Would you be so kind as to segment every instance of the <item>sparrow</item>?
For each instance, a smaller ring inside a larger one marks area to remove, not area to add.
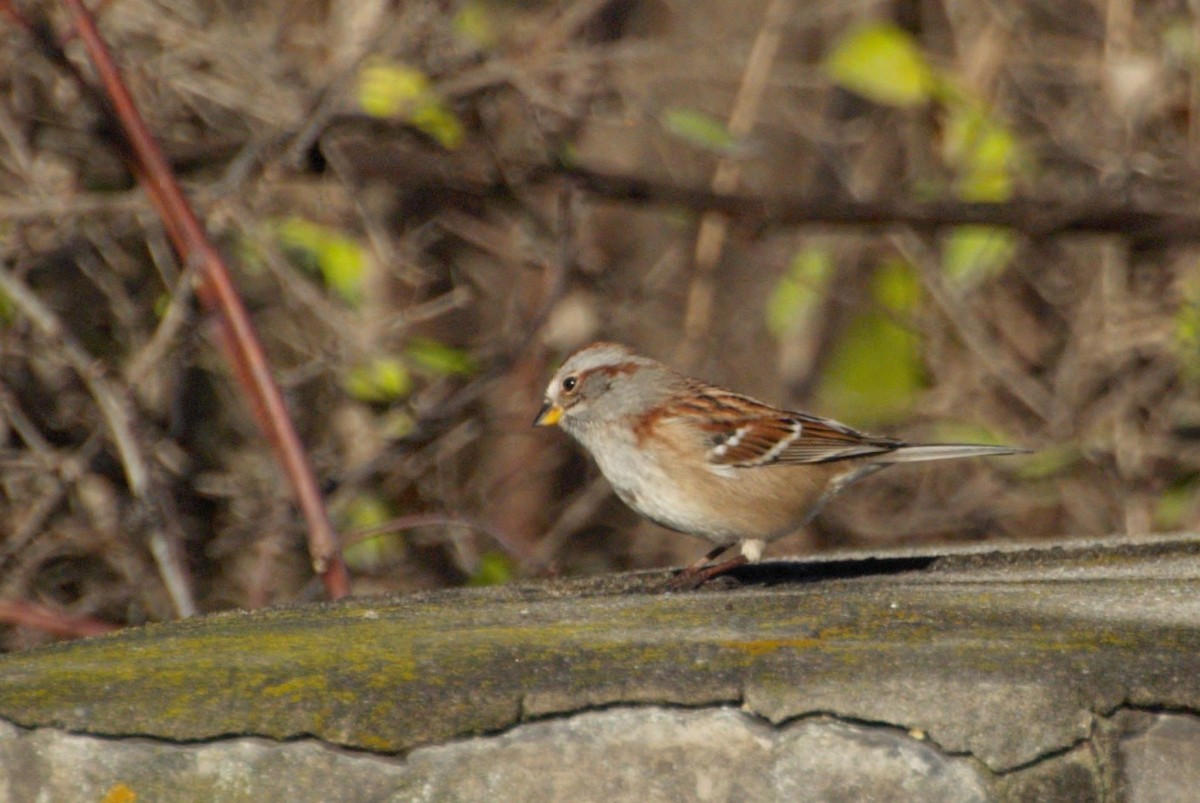
[[[621,344],[598,341],[571,354],[551,379],[533,426],[558,426],[589,452],[619,498],[636,512],[662,526],[709,541],[713,549],[675,576],[673,588],[693,588],[738,566],[759,561],[767,544],[794,532],[811,520],[826,502],[854,481],[893,464],[1024,453],[1029,450],[1008,446],[973,444],[922,444],[866,434],[834,420],[780,408],[682,374]],[[740,545],[740,555],[720,563],[711,563],[728,550]]]

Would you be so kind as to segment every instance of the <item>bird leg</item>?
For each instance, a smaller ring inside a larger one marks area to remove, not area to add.
[[[697,588],[714,577],[747,563],[746,555],[740,555],[727,561],[710,566],[709,563],[734,546],[736,542],[719,544],[698,560],[684,568],[668,582],[668,588],[675,591],[690,590]]]

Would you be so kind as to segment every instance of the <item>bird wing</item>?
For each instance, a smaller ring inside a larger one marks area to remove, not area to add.
[[[713,465],[734,467],[749,467],[776,464],[820,463],[892,452],[903,445],[901,441],[867,435],[838,422],[802,413],[784,411],[732,392],[706,388],[699,409],[704,409],[704,414],[697,414],[690,422],[704,433],[708,447],[707,459]]]

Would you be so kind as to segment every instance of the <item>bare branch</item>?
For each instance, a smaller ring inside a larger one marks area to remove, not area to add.
[[[134,430],[126,390],[109,378],[102,364],[83,348],[49,307],[21,281],[0,266],[0,288],[24,314],[42,335],[54,344],[65,360],[82,380],[95,400],[118,452],[123,470],[132,495],[152,510],[161,511],[166,503],[152,489],[150,468]],[[149,536],[149,546],[164,585],[179,616],[188,617],[196,613],[197,609],[179,543],[182,537],[173,523],[157,515]],[[164,531],[164,527],[173,530],[170,536]]]
[[[323,578],[328,596],[335,599],[349,594],[349,579],[335,532],[328,517],[315,479],[247,312],[235,288],[228,267],[211,241],[175,178],[168,163],[142,117],[92,17],[81,0],[63,0],[72,13],[75,28],[96,69],[132,156],[131,162],[136,174],[156,205],[174,245],[186,267],[199,266],[202,281],[197,293],[205,305],[220,312],[225,352],[248,395],[256,415],[290,481],[308,525],[309,545],[314,571]]]
[[[116,626],[98,619],[70,615],[50,608],[27,602],[11,600],[0,600],[0,622],[21,626],[28,627],[66,637],[85,637],[101,635],[118,630]]]
[[[1200,241],[1200,216],[1096,201],[1073,203],[1019,199],[1000,203],[953,201],[912,201],[903,199],[864,201],[725,193],[658,182],[638,176],[601,172],[582,167],[559,167],[545,172],[567,176],[585,191],[603,198],[647,205],[677,206],[699,211],[717,210],[750,227],[817,225],[880,228],[903,226],[926,232],[966,225],[987,225],[1008,228],[1035,238],[1066,234],[1118,234],[1145,241],[1163,240]]]

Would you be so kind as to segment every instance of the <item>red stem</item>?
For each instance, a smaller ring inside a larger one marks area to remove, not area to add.
[[[136,160],[136,173],[157,207],[182,262],[201,265],[198,294],[204,304],[221,315],[225,349],[237,376],[244,381],[257,417],[277,455],[292,486],[309,529],[309,547],[314,569],[322,577],[328,597],[335,600],[349,594],[349,578],[340,550],[337,534],[330,523],[316,482],[262,348],[223,259],[211,243],[137,108],[109,51],[82,0],[62,0],[74,15],[75,28],[95,67]]]
[[[8,600],[0,600],[0,621],[19,626],[28,627],[66,637],[84,637],[101,635],[120,629],[115,625],[98,619],[70,615],[47,607],[24,601]]]

